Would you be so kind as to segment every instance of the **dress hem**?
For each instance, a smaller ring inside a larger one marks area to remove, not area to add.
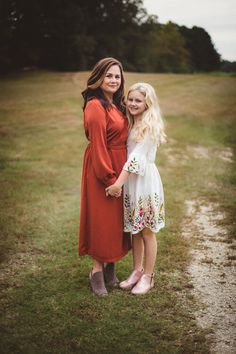
[[[114,263],[118,261],[124,257],[126,255],[127,255],[130,249],[128,249],[128,250],[124,252],[121,256],[107,259],[107,258],[105,259],[101,258],[89,253],[85,252],[79,254],[79,256],[89,256],[96,260],[97,261],[103,263]]]
[[[124,231],[124,232],[128,232],[132,233],[132,235],[138,234],[140,232],[145,228],[147,228],[151,230],[152,232],[157,233],[163,228],[165,227],[165,224],[164,224],[157,229],[153,229],[148,226],[144,225],[144,227],[140,230],[138,230],[134,232],[133,231],[132,229],[127,230],[126,228]]]

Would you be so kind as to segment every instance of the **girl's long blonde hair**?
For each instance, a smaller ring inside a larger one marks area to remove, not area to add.
[[[146,109],[143,113],[141,124],[136,127],[133,133],[133,137],[134,141],[138,142],[142,140],[146,132],[149,133],[152,140],[156,139],[159,146],[162,143],[166,142],[166,135],[164,131],[164,124],[161,113],[157,97],[155,91],[153,87],[147,83],[137,83],[132,85],[129,89],[127,95],[126,102],[131,91],[138,91],[144,95],[146,105]],[[129,125],[130,129],[134,127],[134,118],[129,112],[127,108],[127,116],[129,121]]]

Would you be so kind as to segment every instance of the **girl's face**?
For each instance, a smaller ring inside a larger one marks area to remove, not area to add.
[[[121,73],[120,69],[118,65],[112,65],[107,71],[103,81],[100,87],[103,91],[106,97],[107,96],[112,97],[115,92],[120,88],[121,82]]]
[[[145,98],[143,94],[137,90],[133,90],[135,91],[131,91],[128,95],[127,102],[127,107],[130,114],[135,118],[139,118],[143,113],[146,109],[146,105]]]

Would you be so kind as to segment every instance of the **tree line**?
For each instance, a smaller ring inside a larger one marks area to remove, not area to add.
[[[204,29],[196,26],[189,28],[170,22],[166,24],[159,23],[157,16],[149,15],[143,6],[142,0],[7,0],[0,0],[0,70],[5,72],[32,66],[56,70],[89,70],[99,58],[112,56],[118,59],[123,63],[125,70],[145,72],[194,72],[220,70],[222,63],[220,55],[215,48],[209,35]]]

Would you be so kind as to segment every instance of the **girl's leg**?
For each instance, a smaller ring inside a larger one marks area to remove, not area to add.
[[[139,234],[132,235],[132,245],[133,263],[133,269],[135,270],[142,271],[143,266],[142,265],[143,262],[144,246],[143,238],[141,233],[137,233]]]
[[[133,263],[133,270],[129,277],[125,280],[120,283],[119,285],[121,289],[127,290],[132,289],[133,286],[138,282],[141,277],[143,273],[142,263],[143,259],[144,248],[143,239],[141,233],[137,233],[139,234],[132,235],[132,243]]]
[[[150,229],[146,228],[142,231],[142,235],[144,243],[144,254],[145,258],[144,265],[144,272],[139,281],[132,290],[132,294],[138,295],[139,294],[146,294],[154,285],[153,272],[156,258],[157,248],[157,243],[155,234],[150,230]]]
[[[145,260],[144,273],[147,274],[151,275],[153,272],[155,264],[157,251],[157,242],[155,233],[153,233],[150,229],[146,228],[142,230],[142,234],[144,243],[144,252]]]

